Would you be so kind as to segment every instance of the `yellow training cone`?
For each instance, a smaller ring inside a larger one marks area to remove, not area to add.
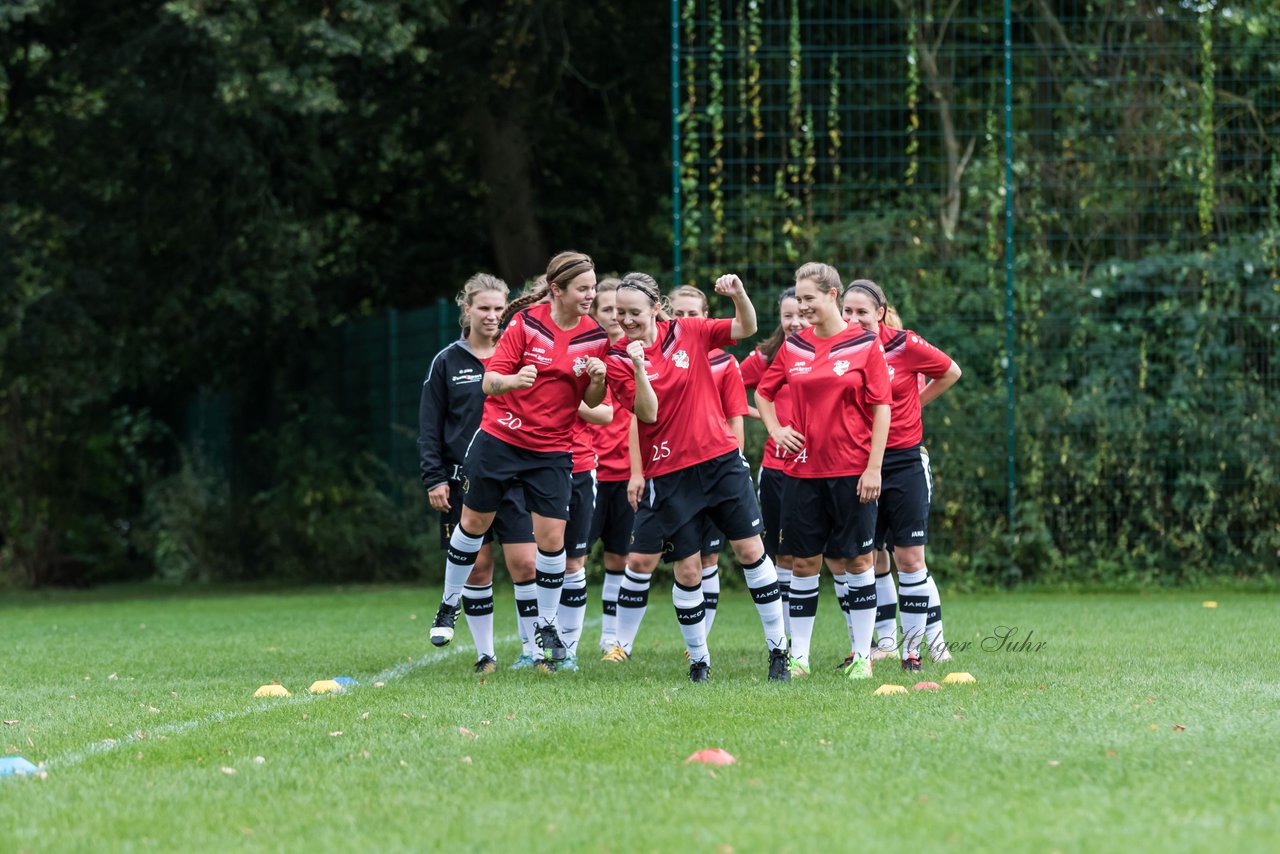
[[[942,681],[947,684],[960,684],[975,683],[976,679],[968,672],[954,672],[947,675]]]
[[[254,697],[291,697],[290,692],[282,685],[277,683],[263,685],[254,692]]]
[[[1205,601],[1202,603],[1204,608],[1217,608],[1219,604],[1215,601],[1209,600],[1211,601]]]
[[[313,694],[336,693],[341,693],[343,689],[342,685],[334,680],[318,680],[309,687],[309,692]]]
[[[882,696],[896,694],[904,694],[908,692],[904,686],[895,684],[883,684],[873,694],[877,696]]]

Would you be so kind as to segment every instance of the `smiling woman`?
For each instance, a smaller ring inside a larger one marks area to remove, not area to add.
[[[582,403],[595,408],[605,399],[606,368],[602,359],[610,344],[606,333],[588,314],[595,295],[596,280],[592,258],[580,252],[561,252],[548,263],[545,286],[513,302],[501,316],[510,320],[486,368],[483,383],[486,398],[479,429],[470,443],[462,466],[462,512],[448,544],[443,598],[431,631],[440,646],[450,642],[463,588],[511,484],[518,484],[531,517],[537,552],[535,560],[537,616],[531,627],[543,656],[537,665],[550,672],[569,655],[556,623],[566,567],[565,530],[572,500],[573,432]],[[656,407],[646,382],[639,390]]]

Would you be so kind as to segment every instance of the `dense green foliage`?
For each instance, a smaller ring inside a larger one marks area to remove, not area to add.
[[[545,676],[502,669],[481,681],[472,674],[469,637],[462,627],[452,646],[435,651],[425,637],[439,588],[311,589],[237,595],[215,587],[205,595],[149,595],[143,591],[18,593],[0,607],[6,638],[0,750],[46,765],[47,779],[0,779],[0,838],[10,850],[315,850],[822,851],[845,839],[912,850],[1004,848],[1021,851],[1271,851],[1280,819],[1280,766],[1266,758],[1280,735],[1275,682],[1255,663],[1277,658],[1276,595],[1180,593],[1073,596],[944,594],[948,640],[969,643],[948,667],[926,662],[920,675],[878,664],[871,684],[852,685],[828,668],[846,653],[845,626],[826,584],[814,639],[815,671],[807,681],[767,684],[756,609],[744,592],[724,596],[712,635],[712,682],[691,686],[670,605],[653,604],[628,665],[584,661],[581,672]],[[971,672],[977,683],[893,696],[873,696],[880,683],[940,682],[949,669]],[[502,590],[495,615],[500,659],[515,655],[513,602]],[[348,695],[307,695],[313,680],[349,674],[363,683]],[[682,764],[695,750],[726,749],[738,763],[720,768]],[[294,693],[289,699],[252,699],[254,689],[276,678]],[[583,645],[591,645],[600,629],[595,587]],[[1248,637],[1252,656],[1229,655],[1221,641]],[[1007,643],[996,634],[998,626],[1018,627]]]
[[[412,472],[412,402],[426,357],[361,395],[372,340],[353,341],[352,328],[434,303],[475,269],[494,269],[514,284],[539,271],[549,251],[571,245],[593,253],[603,269],[667,271],[671,247],[669,20],[651,4],[339,0],[335,2],[15,0],[0,10],[0,582],[84,584],[110,579],[409,578],[433,574],[433,530]],[[926,413],[938,479],[932,565],[980,583],[1081,577],[1128,582],[1267,572],[1280,557],[1275,346],[1280,298],[1280,3],[1190,4],[1015,2],[1011,84],[1004,85],[1002,3],[867,0],[813,10],[801,3],[681,0],[679,95],[682,278],[704,285],[727,266],[744,273],[763,310],[798,262],[815,256],[882,281],[908,321],[964,366],[963,383]],[[1005,167],[1015,172],[1013,358],[1005,343]],[[1006,381],[1014,378],[1015,511],[1010,518]],[[1011,159],[1004,145],[1006,96],[1014,122]]]

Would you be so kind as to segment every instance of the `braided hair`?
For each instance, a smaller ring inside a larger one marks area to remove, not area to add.
[[[574,251],[565,251],[551,257],[545,275],[546,284],[512,301],[507,307],[500,319],[500,326],[504,327],[515,313],[527,306],[538,303],[552,293],[552,289],[562,287],[584,273],[594,270],[594,262],[586,254]]]

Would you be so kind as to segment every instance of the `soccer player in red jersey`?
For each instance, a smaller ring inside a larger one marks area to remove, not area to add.
[[[469,279],[455,300],[460,307],[463,336],[442,350],[433,360],[423,385],[420,406],[420,468],[431,506],[441,517],[441,547],[445,549],[461,515],[461,468],[467,446],[479,425],[485,397],[480,387],[485,367],[497,344],[500,317],[507,305],[508,285],[492,275],[478,273]],[[475,671],[481,675],[492,673],[497,667],[493,628],[493,550],[486,534],[486,543],[481,549],[461,595],[461,603],[477,652]],[[505,562],[514,584],[533,586],[535,575],[535,549],[532,522],[519,489],[507,490],[491,530],[502,543]],[[448,644],[453,638],[452,620],[431,629],[431,641],[439,647]],[[529,645],[512,668],[533,665]]]
[[[604,654],[616,647],[617,598],[626,565],[635,512],[628,500],[628,483],[632,475],[632,463],[629,442],[633,416],[609,394],[605,402],[613,406],[614,416],[610,424],[592,427],[592,443],[598,459],[596,502],[587,547],[593,546],[596,540],[603,540],[604,580],[601,593],[602,615],[600,650]],[[624,336],[616,316],[616,289],[621,280],[610,278],[599,282],[591,314],[607,333],[612,344],[617,344]]]
[[[849,579],[848,603],[854,619],[855,656],[844,672],[851,679],[871,678],[870,650],[875,612],[873,541],[883,453],[889,428],[891,395],[889,377],[881,346],[875,335],[842,319],[839,299],[841,282],[837,271],[827,264],[807,263],[796,271],[796,298],[813,325],[789,337],[759,384],[757,398],[761,417],[776,443],[789,452],[783,498],[783,532],[794,559],[791,598],[792,655],[790,665],[793,677],[810,674],[809,649],[818,600],[819,574],[824,555],[833,572],[844,568]],[[792,388],[792,423],[780,424],[773,401],[784,383]]]
[[[763,540],[766,552],[775,563],[781,597],[786,633],[790,637],[789,606],[790,585],[792,578],[792,556],[781,548],[781,500],[786,452],[769,437],[765,443],[757,483],[757,495],[762,514],[764,527]],[[743,360],[741,370],[745,389],[755,390],[769,365],[788,336],[808,326],[810,322],[801,315],[793,286],[784,290],[779,299],[779,325],[772,335]],[[778,392],[774,402],[777,417],[783,423],[791,423],[790,389],[785,384]],[[750,407],[747,415],[758,420],[760,416],[756,407]]]
[[[714,381],[723,412],[730,429],[737,441],[739,452],[743,451],[745,442],[744,417],[749,411],[745,389],[738,361],[732,354],[717,348],[708,353]],[[717,611],[720,588],[718,565],[724,535],[708,520],[704,526],[701,555],[702,571],[702,589],[706,610],[706,629],[709,637]],[[671,292],[669,299],[673,317],[677,319],[685,317],[709,318],[709,305],[705,293],[692,285],[683,285]]]
[[[921,409],[952,386],[962,376],[959,366],[947,355],[913,331],[894,328],[884,321],[891,309],[881,288],[873,281],[860,278],[846,287],[842,300],[846,317],[877,337],[884,349],[892,384],[892,415],[884,461],[882,490],[876,536],[877,547],[892,546],[901,589],[902,669],[916,672],[922,668],[918,649],[923,639],[936,662],[950,659],[943,637],[940,598],[935,581],[928,572],[925,560],[932,481],[929,455],[923,445]],[[887,554],[883,562],[883,578],[889,578]],[[919,382],[926,376],[930,381],[922,387]]]
[[[632,347],[643,347],[644,369],[661,403],[656,421],[638,420],[637,441],[646,481],[638,510],[628,567],[619,595],[617,660],[626,660],[639,622],[636,612],[647,599],[649,579],[662,554],[674,563],[673,601],[690,660],[690,681],[705,682],[709,677],[710,657],[706,642],[705,607],[702,591],[701,542],[704,516],[724,532],[740,561],[762,619],[770,652],[770,679],[788,679],[785,637],[776,574],[760,539],[761,521],[747,466],[724,417],[714,384],[708,352],[756,331],[756,314],[741,281],[733,274],[720,277],[715,291],[732,298],[736,311],[734,319],[666,318],[656,281],[644,273],[631,273],[624,277],[616,298],[619,320]],[[616,345],[607,357],[609,377],[617,376],[621,404],[629,403],[627,362]]]
[[[532,519],[538,551],[536,559],[538,614],[533,630],[544,656],[543,669],[552,670],[568,655],[555,623],[565,574],[565,527],[571,501],[572,431],[581,403],[597,407],[605,397],[606,367],[601,359],[608,347],[607,334],[587,315],[595,295],[596,276],[591,258],[580,253],[564,251],[551,259],[546,273],[547,287],[512,302],[503,317],[511,319],[485,372],[482,387],[487,395],[480,428],[470,443],[463,466],[463,510],[447,551],[444,596],[437,622],[456,612],[456,603],[504,492],[513,483],[521,483]],[[634,409],[642,420],[656,418],[657,401],[644,377],[643,362],[637,357],[628,393],[634,396]],[[549,294],[550,303],[536,304]]]

